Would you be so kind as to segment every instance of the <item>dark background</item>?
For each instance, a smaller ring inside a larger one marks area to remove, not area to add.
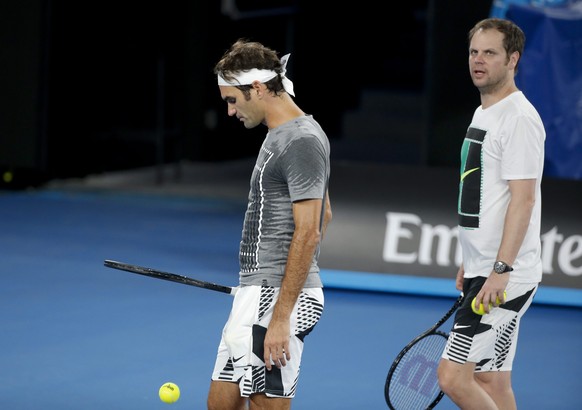
[[[265,133],[264,126],[248,131],[226,115],[226,106],[220,99],[212,67],[225,51],[239,36],[259,41],[284,54],[292,52],[287,74],[294,82],[298,105],[320,121],[332,141],[332,156],[339,159],[456,167],[460,139],[479,99],[467,72],[466,33],[475,22],[489,15],[491,1],[432,0],[385,3],[363,0],[350,8],[337,2],[288,0],[230,2],[238,8],[238,13],[221,11],[221,1],[88,1],[26,0],[0,4],[0,28],[2,72],[0,78],[0,171],[10,173],[14,179],[0,181],[0,187],[21,188],[51,180],[186,160],[221,161],[256,155]]]

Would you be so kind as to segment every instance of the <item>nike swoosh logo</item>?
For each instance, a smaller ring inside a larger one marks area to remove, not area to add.
[[[477,171],[480,168],[478,167],[477,167],[464,172],[461,176],[461,181],[463,181],[467,176],[473,172]]]
[[[458,329],[467,328],[471,326],[469,325],[463,325],[455,324],[453,328],[454,329]]]
[[[242,359],[242,358],[246,356],[244,355],[243,355],[238,358],[234,358],[233,356],[233,363],[235,363]]]

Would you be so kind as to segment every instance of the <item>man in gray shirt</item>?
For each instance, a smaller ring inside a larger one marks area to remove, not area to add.
[[[318,264],[319,246],[332,215],[328,192],[330,146],[326,134],[312,116],[303,112],[294,102],[293,83],[285,76],[288,54],[279,60],[276,52],[258,43],[241,39],[234,43],[215,66],[221,98],[227,103],[227,115],[237,117],[248,130],[262,124],[269,128],[251,176],[248,207],[245,216],[240,247],[240,285],[235,295],[231,312],[222,334],[208,397],[208,409],[289,409],[296,390],[305,337],[317,323],[323,311],[324,299]]]

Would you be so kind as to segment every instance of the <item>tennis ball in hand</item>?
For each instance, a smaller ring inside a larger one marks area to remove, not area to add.
[[[162,385],[159,390],[159,396],[162,401],[169,404],[176,402],[180,396],[180,391],[179,387],[175,384],[171,382],[167,382]]]
[[[473,298],[471,305],[473,312],[479,315],[481,315],[485,314],[484,307],[483,303],[482,302],[477,310],[477,308],[475,304],[477,298]],[[507,295],[506,291],[504,291],[504,300],[500,301],[498,297],[497,299],[497,303],[498,305],[505,302]],[[491,304],[489,305],[490,309],[494,306]]]

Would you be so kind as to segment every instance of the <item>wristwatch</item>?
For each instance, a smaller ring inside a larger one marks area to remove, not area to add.
[[[502,274],[504,273],[513,271],[513,268],[506,263],[502,261],[496,261],[494,264],[493,270],[498,274]]]

